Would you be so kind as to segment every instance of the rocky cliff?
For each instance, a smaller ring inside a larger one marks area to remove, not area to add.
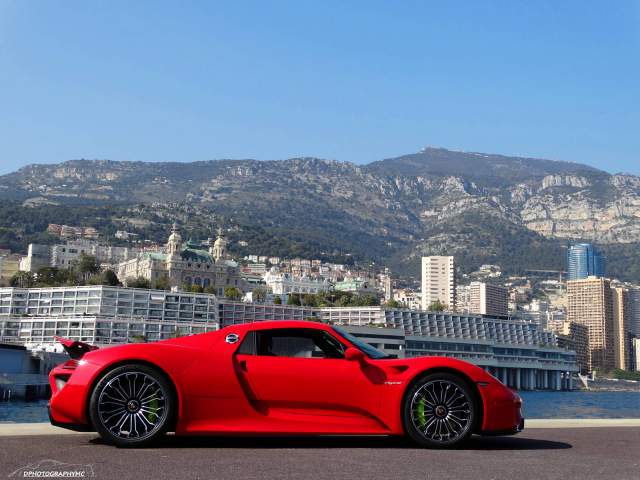
[[[302,242],[307,238],[327,251],[352,251],[361,256],[389,261],[397,265],[415,265],[415,258],[421,254],[453,252],[465,257],[514,265],[514,270],[528,266],[526,256],[536,255],[539,260],[529,262],[539,267],[541,257],[545,266],[562,267],[562,243],[568,239],[590,240],[600,244],[633,248],[640,240],[640,178],[632,175],[610,174],[581,164],[428,148],[417,153],[364,165],[310,158],[299,158],[279,161],[223,160],[186,163],[154,163],[77,160],[55,165],[32,165],[0,178],[0,197],[19,201],[35,208],[44,204],[85,205],[196,205],[202,215],[221,215],[236,222],[263,226],[283,235],[297,235]]]

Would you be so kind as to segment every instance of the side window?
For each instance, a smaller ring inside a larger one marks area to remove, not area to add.
[[[256,354],[262,356],[273,356],[303,358],[343,358],[343,347],[339,342],[328,335],[324,332],[310,329],[274,329],[274,330],[256,331]]]
[[[255,355],[256,351],[255,342],[255,332],[251,331],[246,335],[238,349],[237,348],[236,354]]]

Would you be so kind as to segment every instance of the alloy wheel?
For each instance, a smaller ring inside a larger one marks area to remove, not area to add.
[[[124,372],[113,377],[103,387],[98,398],[97,407],[97,413],[102,424],[113,436],[123,439],[143,439],[150,436],[162,426],[167,413],[167,395],[160,383],[150,375],[140,372]]]
[[[465,436],[471,427],[472,419],[472,400],[464,389],[452,381],[441,379],[426,382],[417,389],[412,398],[410,408],[412,424],[421,435],[431,442],[445,444],[453,443],[460,438]]]

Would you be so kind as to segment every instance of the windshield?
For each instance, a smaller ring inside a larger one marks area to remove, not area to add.
[[[331,328],[354,345],[366,355],[369,357],[375,359],[390,358],[392,357],[366,343],[351,334],[336,326],[332,326]]]

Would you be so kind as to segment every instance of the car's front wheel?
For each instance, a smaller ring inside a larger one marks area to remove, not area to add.
[[[89,413],[94,426],[103,439],[118,446],[129,447],[146,445],[164,434],[170,425],[175,406],[175,402],[172,388],[165,376],[157,370],[146,365],[130,364],[115,368],[102,377],[95,387],[90,398]]]
[[[403,420],[406,433],[421,446],[430,447],[454,447],[465,441],[473,432],[473,427],[478,414],[474,393],[469,385],[460,377],[447,373],[434,373],[425,375],[412,384],[405,396],[403,410]]]

